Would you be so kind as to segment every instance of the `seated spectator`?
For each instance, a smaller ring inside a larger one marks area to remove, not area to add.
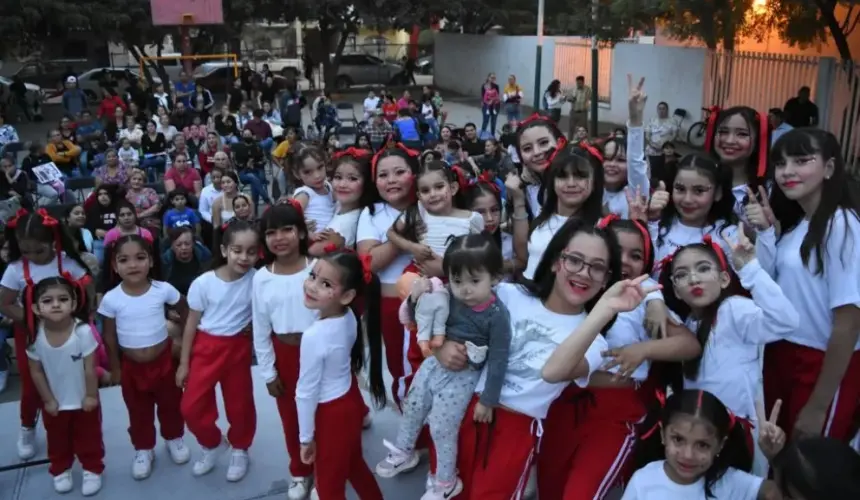
[[[165,115],[159,118],[159,124],[156,130],[164,136],[168,143],[171,143],[176,135],[179,133],[176,127],[170,123],[170,117]]]
[[[97,187],[102,184],[114,184],[122,186],[124,191],[127,186],[129,178],[129,173],[130,169],[121,164],[117,151],[114,149],[108,149],[105,153],[105,164],[94,171],[95,183]]]
[[[85,211],[83,205],[79,204],[70,207],[65,214],[65,221],[73,239],[77,245],[79,252],[93,253],[93,246],[94,238],[92,233],[87,227],[87,220]]]
[[[137,123],[135,117],[130,114],[125,117],[125,127],[120,130],[119,135],[119,140],[128,139],[134,148],[140,148],[142,139],[144,133],[143,129]]]
[[[199,196],[202,189],[202,180],[198,171],[191,166],[188,155],[180,152],[176,154],[171,166],[165,174],[164,179],[165,192],[170,193],[178,188],[182,188],[188,193],[193,194],[195,202],[192,206],[196,205],[196,200]]]
[[[127,137],[121,140],[121,146],[117,152],[121,164],[127,168],[138,168],[140,161],[140,154],[138,150],[132,147],[131,142]]]
[[[62,139],[67,140],[73,143],[77,144],[76,125],[73,118],[69,116],[63,116],[60,121],[58,128],[61,134]]]
[[[87,227],[92,233],[94,237],[93,252],[96,256],[100,264],[104,265],[104,239],[108,231],[116,225],[116,207],[117,203],[121,197],[119,191],[119,186],[112,184],[106,184],[98,187],[94,192],[95,196],[95,202],[86,212]]]
[[[202,189],[200,197],[198,210],[202,219],[211,225],[213,222],[213,202],[222,195],[221,186],[221,182],[224,171],[216,167],[212,169],[209,175],[211,182]]]
[[[142,167],[147,172],[150,182],[156,182],[157,174],[165,170],[167,161],[167,150],[168,144],[164,135],[158,131],[154,122],[150,121],[146,123],[146,134],[142,137],[141,144],[141,148],[143,155]]]
[[[182,295],[186,295],[192,281],[209,269],[212,256],[208,248],[196,239],[193,228],[184,225],[167,231],[167,236],[170,246],[163,252],[161,260],[161,279],[173,285]]]
[[[239,179],[235,172],[226,172],[221,176],[220,183],[220,196],[215,199],[212,203],[211,212],[211,222],[216,229],[233,218],[233,202],[236,197],[241,195],[239,188]]]
[[[125,102],[119,97],[113,88],[108,87],[106,88],[102,88],[103,97],[97,111],[97,118],[101,120],[110,120],[114,118],[116,109],[121,108],[124,112],[127,108]]]
[[[182,131],[183,129],[191,124],[193,116],[187,109],[184,102],[178,100],[175,104],[175,108],[170,116],[170,124],[174,126],[178,131]]]
[[[394,122],[393,126],[398,139],[405,144],[409,145],[409,143],[420,143],[421,139],[418,120],[412,116],[407,108],[403,108],[398,111],[398,117]]]
[[[272,129],[268,122],[263,119],[263,114],[262,110],[257,109],[253,111],[252,118],[245,126],[243,130],[250,130],[257,141],[264,154],[268,155],[275,144],[272,135]]]
[[[219,152],[224,152],[229,155],[230,151],[228,147],[223,144],[219,136],[216,132],[209,132],[206,137],[205,141],[200,148],[198,154],[198,163],[203,174],[205,175],[209,174],[214,166],[215,154]]]
[[[50,157],[46,154],[45,149],[40,143],[35,142],[30,145],[27,156],[23,159],[21,168],[35,186],[37,198],[37,203],[42,206],[55,204],[59,202],[61,195],[64,191],[62,184],[56,185],[39,183],[37,177],[33,171],[34,167],[46,164],[52,161]]]
[[[199,234],[200,226],[200,220],[195,210],[191,207],[189,193],[183,188],[179,187],[168,193],[167,200],[171,208],[165,211],[162,222],[165,232],[171,229],[187,226],[195,229],[195,234]]]
[[[394,131],[392,126],[378,110],[368,126],[367,131],[370,138],[370,142],[374,150],[380,149],[389,137],[393,135]]]
[[[17,131],[14,126],[6,123],[4,114],[0,112],[0,157],[4,157],[8,153],[16,153],[22,149],[22,148]]]
[[[207,134],[206,126],[201,121],[200,116],[194,115],[191,125],[188,126],[183,129],[183,136],[188,147],[189,153],[195,158],[196,158],[202,146],[205,142]]]
[[[259,203],[261,197],[266,203],[270,203],[270,198],[263,182],[265,175],[264,171],[266,159],[262,149],[250,129],[244,129],[242,132],[243,141],[233,146],[234,164],[239,177],[242,183],[251,185],[252,195],[255,205]]]
[[[55,129],[48,134],[48,144],[45,151],[54,163],[67,177],[71,177],[75,176],[75,169],[79,168],[79,158],[81,154],[81,148],[69,140],[63,138],[60,131]]]
[[[214,131],[219,135],[223,144],[229,144],[239,142],[239,132],[236,118],[231,114],[227,105],[221,106],[221,112],[213,118]]]
[[[104,132],[104,128],[102,122],[93,118],[92,113],[88,110],[83,110],[81,113],[81,118],[77,124],[76,133],[78,137],[82,137],[84,141],[89,141],[93,138],[101,138]]]
[[[129,176],[129,186],[125,198],[135,207],[138,220],[141,225],[155,234],[160,234],[161,220],[159,216],[162,204],[159,196],[154,189],[145,185],[146,177],[145,172],[139,169],[133,169]]]
[[[170,169],[174,158],[181,153],[186,156],[190,166],[196,168],[197,159],[196,155],[192,153],[185,138],[182,134],[178,134],[174,138],[168,150],[167,161],[167,169]]]
[[[109,246],[122,236],[134,234],[140,236],[152,244],[154,240],[153,236],[150,231],[139,226],[135,208],[131,203],[126,200],[119,200],[116,205],[116,225],[107,232],[104,238],[104,245]]]
[[[31,187],[31,183],[26,173],[16,168],[15,164],[10,158],[0,158],[0,199],[5,200],[12,198],[16,198],[22,207],[28,209],[32,209],[33,205],[30,197]]]
[[[273,128],[273,132],[275,127],[282,127],[282,120],[281,115],[278,109],[273,107],[269,101],[264,101],[262,107],[262,118]]]

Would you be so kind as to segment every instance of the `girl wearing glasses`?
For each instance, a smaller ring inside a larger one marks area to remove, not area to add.
[[[687,328],[694,332],[703,350],[702,356],[682,364],[684,389],[704,390],[713,393],[736,415],[757,429],[756,405],[763,401],[761,347],[765,344],[783,340],[796,330],[800,322],[799,315],[780,288],[762,267],[756,258],[755,247],[745,235],[741,223],[735,239],[723,242],[731,251],[731,263],[722,248],[707,235],[704,242],[681,247],[665,264],[660,279],[667,305],[683,319]],[[754,471],[763,475],[767,471],[765,458],[758,451],[755,455]],[[753,436],[747,425],[749,451],[753,454]]]

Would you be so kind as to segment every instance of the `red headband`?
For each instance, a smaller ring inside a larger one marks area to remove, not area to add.
[[[620,219],[620,215],[613,213],[607,215],[602,218],[597,222],[596,227],[601,229],[605,229],[613,222]]]
[[[300,216],[304,217],[303,209],[301,205],[296,199],[292,198],[288,198],[282,203],[289,205],[297,211],[298,211]]]
[[[723,250],[713,239],[710,234],[703,237],[703,243],[706,245],[711,247],[715,253],[722,271],[727,271],[728,269],[727,261],[726,256]]]
[[[12,217],[6,222],[6,226],[10,228],[15,229],[17,226],[20,219],[29,214],[27,210],[23,208],[19,208],[13,217]]]
[[[602,163],[604,162],[604,158],[602,154],[597,148],[585,141],[581,141],[579,145],[581,149],[587,151],[591,155],[597,159]]]
[[[388,147],[389,142],[385,142],[387,143],[381,147],[372,158],[371,163],[372,171],[371,169],[372,178],[375,179],[376,175],[376,171],[377,165],[381,155],[385,152]],[[421,154],[417,151],[409,148],[404,145],[400,142],[394,143],[394,148],[399,149],[404,152],[407,156],[415,158]]]
[[[545,162],[548,167],[556,158],[560,152],[564,150],[568,143],[565,137],[561,137],[557,140],[557,144],[555,149],[549,157],[547,161]]]
[[[473,185],[483,184],[488,186],[492,190],[496,193],[500,192],[498,185],[494,181],[494,174],[488,170],[484,170],[472,184]]]
[[[704,148],[706,152],[711,152],[713,145],[717,121],[720,110],[720,106],[713,106],[708,109],[710,114],[707,123]]]
[[[371,155],[372,153],[371,151],[354,147],[350,147],[344,150],[336,152],[331,156],[332,160],[337,160],[344,157],[348,156],[358,160]]]
[[[630,220],[641,234],[643,241],[643,259],[646,263],[650,257],[651,251],[651,237],[646,226],[637,220]],[[606,229],[613,222],[622,219],[618,214],[611,213],[600,219],[596,225],[597,228]]]
[[[535,112],[527,118],[521,121],[519,125],[521,127],[529,123],[533,122],[542,121],[546,122],[547,121],[551,122],[552,120],[548,117]]]

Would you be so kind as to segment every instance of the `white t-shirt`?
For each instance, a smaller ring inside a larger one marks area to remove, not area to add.
[[[49,387],[61,411],[81,409],[83,400],[86,395],[86,386],[84,366],[84,358],[94,353],[98,347],[97,343],[89,325],[78,321],[66,342],[58,347],[54,347],[49,344],[41,324],[35,340],[27,349],[27,355],[29,359],[40,362],[45,373]]]
[[[199,199],[199,211],[203,219],[212,224],[212,207],[215,200],[222,195],[221,191],[216,189],[214,185],[210,184],[202,189]],[[226,222],[223,219],[222,222]]]
[[[121,347],[135,349],[150,347],[159,344],[167,338],[167,321],[164,309],[165,305],[175,305],[181,300],[181,295],[174,286],[166,282],[153,280],[150,287],[142,296],[130,296],[123,289],[121,284],[106,293],[98,309],[98,313],[107,318],[115,319],[118,342]]]
[[[388,240],[387,231],[395,222],[402,212],[395,209],[386,203],[379,202],[374,205],[375,212],[372,216],[368,207],[363,209],[359,218],[356,240],[357,243],[370,240],[386,243]],[[412,260],[412,256],[406,253],[399,253],[387,267],[377,272],[380,282],[384,284],[393,284],[397,282],[406,267]]]
[[[304,211],[305,219],[316,222],[316,231],[320,231],[327,226],[335,215],[335,203],[332,192],[332,186],[326,181],[325,186],[326,194],[319,194],[313,189],[307,186],[302,186],[296,189],[294,193],[294,197],[300,194],[304,194],[308,196],[308,201]]]
[[[612,326],[605,334],[606,341],[610,349],[619,349],[637,343],[650,340],[648,333],[644,327],[646,312],[647,302],[643,301],[634,310],[618,314]],[[646,359],[631,375],[632,379],[640,381],[647,379],[650,365],[650,361]],[[642,286],[652,286],[656,284],[653,280],[647,280]],[[620,366],[607,370],[611,373],[618,373]]]
[[[344,316],[317,320],[305,332],[301,340],[300,373],[295,394],[299,425],[300,442],[308,442],[314,438],[315,428],[315,415],[318,404],[336,400],[348,392],[352,385],[351,351],[357,335],[357,320],[350,309]]]
[[[539,299],[528,294],[518,285],[502,282],[496,289],[497,296],[509,309],[512,335],[508,365],[500,396],[500,404],[517,412],[539,419],[545,418],[550,405],[562,392],[568,383],[550,383],[543,380],[541,372],[549,357],[555,350],[579,325],[585,318],[587,314],[569,315],[557,314],[546,309]],[[598,335],[586,352],[585,359],[589,366],[589,375],[573,381],[580,387],[586,387],[591,374],[599,369],[603,361],[602,353],[609,347],[603,337]],[[483,390],[487,371],[483,371],[476,388],[478,394]]]
[[[634,473],[623,494],[622,500],[756,500],[764,479],[730,467],[724,474],[712,487],[713,498],[706,498],[704,477],[691,485],[682,485],[674,482],[667,475],[664,469],[664,460],[650,463]]]
[[[775,279],[795,311],[800,315],[800,325],[786,338],[789,342],[825,351],[833,329],[833,309],[847,305],[860,306],[860,225],[855,214],[840,210],[831,220],[832,224],[826,236],[823,274],[816,275],[815,253],[810,254],[809,267],[805,266],[800,255],[801,244],[809,229],[809,221],[803,220],[792,230],[784,234],[777,245],[773,229],[760,233],[756,243],[756,253],[763,266]],[[854,350],[860,350],[860,340]]]
[[[540,185],[528,184],[525,188],[526,199],[531,213],[532,217],[536,217],[540,215],[541,211],[541,204],[538,199],[538,195],[540,190]]]
[[[527,266],[523,274],[526,279],[532,279],[545,251],[556,232],[564,225],[568,218],[557,214],[554,214],[542,224],[534,229],[529,237]]]
[[[22,258],[13,262],[9,263],[5,271],[0,279],[0,286],[12,290],[20,292],[26,288],[26,283],[24,273],[24,264]],[[58,261],[56,255],[48,264],[35,264],[31,261],[28,262],[30,278],[34,284],[44,279],[60,276]],[[74,279],[80,279],[86,274],[86,270],[80,266],[77,262],[63,253],[62,256],[62,266],[64,271],[68,271]]]
[[[484,225],[483,217],[476,212],[471,212],[470,217],[442,216],[430,214],[419,204],[419,212],[426,229],[422,237],[422,243],[430,247],[437,256],[444,257],[445,252],[453,237],[479,233],[483,231]]]
[[[227,282],[218,277],[214,270],[206,272],[197,278],[191,283],[187,296],[189,308],[203,313],[197,329],[214,336],[233,336],[247,328],[252,323],[252,312],[253,278],[256,271],[252,269],[239,279],[232,282]]]
[[[657,223],[649,223],[648,227],[655,251],[655,267],[651,277],[659,280],[660,266],[661,260],[667,256],[674,253],[678,248],[692,244],[701,243],[706,235],[710,235],[714,242],[718,243],[726,255],[729,263],[731,262],[731,249],[726,245],[723,236],[733,242],[737,236],[737,225],[724,225],[725,221],[719,221],[714,225],[708,225],[703,228],[686,226],[675,217],[668,231],[662,238],[662,243],[658,244],[660,230]]]
[[[345,213],[336,213],[326,227],[333,230],[344,238],[344,246],[347,248],[352,248],[355,246],[357,229],[359,218],[362,212],[359,208]]]
[[[364,116],[365,120],[368,120],[379,106],[380,98],[376,96],[364,98],[363,105]]]

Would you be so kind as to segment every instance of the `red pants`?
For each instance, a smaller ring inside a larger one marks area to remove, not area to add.
[[[352,388],[348,393],[335,400],[319,404],[315,416],[315,434],[316,454],[314,471],[316,488],[320,500],[345,500],[346,483],[349,482],[361,500],[383,500],[382,493],[373,475],[363,457],[362,446],[362,417],[365,406],[355,381],[353,381]]]
[[[767,344],[765,351],[763,376],[766,411],[768,416],[777,398],[783,401],[778,423],[790,439],[797,417],[810,398],[823,364],[825,352],[785,341]],[[860,420],[860,351],[855,351],[834,398],[828,409],[822,435],[835,438],[847,443],[851,441],[857,431]]]
[[[473,421],[474,408],[479,399],[475,396],[468,407],[460,429],[458,452],[458,472],[464,487],[457,500],[508,500],[522,493],[528,481],[528,476],[538,441],[535,428],[537,424],[534,418],[500,408],[495,409],[493,424],[478,424]]]
[[[380,306],[381,322],[380,326],[385,350],[386,362],[393,380],[391,392],[395,402],[399,408],[402,400],[405,396],[407,387],[405,380],[408,374],[411,381],[412,372],[407,360],[406,336],[404,332],[404,327],[399,320],[400,299],[396,297],[388,297],[382,296]]]
[[[635,388],[601,388],[583,389],[571,384],[552,405],[544,422],[544,432],[537,460],[538,472],[538,489],[541,500],[587,500],[604,498],[613,487],[631,476],[629,458],[636,440],[635,425],[645,414],[641,396]]]
[[[47,452],[50,463],[49,473],[54,476],[58,475],[70,469],[73,465],[75,457],[80,461],[83,470],[99,474],[104,470],[104,456],[105,452],[102,434],[101,407],[89,412],[78,410],[59,411],[56,417],[43,412],[43,422],[47,437]]]
[[[28,357],[26,351],[28,344],[29,335],[25,327],[21,327],[16,324],[13,329],[14,335],[14,344],[16,361],[21,381],[21,388],[20,411],[21,427],[34,428],[36,424],[38,413],[42,405],[40,397],[33,382],[29,367]]]
[[[247,450],[251,445],[255,434],[257,420],[253,394],[253,384],[251,376],[252,346],[250,337],[245,333],[229,336],[214,336],[198,330],[195,336],[190,360],[189,373],[181,405],[182,414],[190,431],[194,434],[201,446],[214,449],[222,442],[222,434],[217,425],[218,411],[216,400],[216,385],[220,384],[227,418],[230,426],[226,437],[234,449]]]
[[[298,418],[295,397],[296,388],[299,376],[300,346],[286,344],[274,336],[273,341],[275,356],[275,367],[284,389],[284,394],[276,400],[277,406],[284,432],[287,450],[290,457],[289,469],[292,478],[301,478],[313,476],[314,471],[313,466],[304,464],[300,458],[301,446],[299,436]]]
[[[132,444],[136,450],[152,450],[156,443],[155,419],[157,405],[157,413],[161,435],[166,441],[183,437],[185,425],[180,409],[182,392],[176,385],[176,366],[169,341],[157,358],[147,363],[138,363],[125,356],[122,361],[121,390],[129,415],[129,433]]]

